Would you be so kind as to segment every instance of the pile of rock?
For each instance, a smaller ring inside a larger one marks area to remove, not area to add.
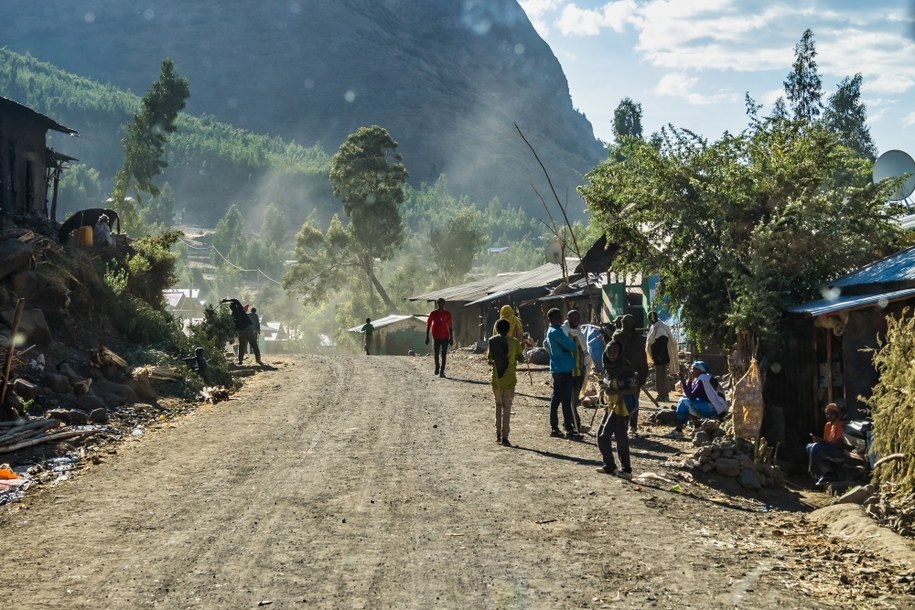
[[[706,473],[715,473],[724,477],[735,478],[740,485],[746,489],[753,491],[763,488],[780,487],[784,485],[784,475],[778,467],[773,465],[754,461],[754,445],[729,438],[716,422],[707,422],[708,426],[703,426],[694,431],[693,442],[699,448],[690,459],[686,461],[686,466]]]

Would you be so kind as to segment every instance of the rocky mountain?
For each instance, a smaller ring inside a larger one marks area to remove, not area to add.
[[[571,200],[574,212],[581,208],[573,187],[605,154],[587,119],[574,109],[561,65],[514,0],[220,0],[202,3],[177,0],[137,3],[114,0],[71,0],[65,3],[38,3],[31,0],[6,0],[0,4],[0,17],[6,25],[0,44],[85,76],[142,94],[157,77],[161,59],[171,57],[191,85],[190,114],[209,114],[240,127],[292,139],[308,147],[319,141],[330,153],[359,125],[382,124],[398,142],[413,185],[431,181],[444,172],[454,192],[467,194],[482,205],[494,196],[540,215],[543,209],[531,186],[548,198],[548,188],[538,164],[514,127],[516,122],[542,159],[562,200]]]

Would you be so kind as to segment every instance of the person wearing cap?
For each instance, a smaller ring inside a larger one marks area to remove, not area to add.
[[[93,229],[93,246],[113,246],[113,239],[108,216],[104,213],[99,216],[98,220]]]
[[[835,403],[828,403],[824,409],[826,420],[822,438],[811,434],[811,443],[807,444],[806,449],[809,459],[808,470],[819,486],[825,483],[832,477],[828,458],[844,457],[844,425],[841,418],[841,408]]]
[[[680,377],[684,395],[679,401],[676,408],[677,427],[666,437],[675,438],[682,436],[683,427],[690,417],[705,419],[716,419],[721,417],[727,412],[728,404],[720,385],[712,375],[709,366],[703,361],[696,361],[690,366],[688,379],[681,372]]]

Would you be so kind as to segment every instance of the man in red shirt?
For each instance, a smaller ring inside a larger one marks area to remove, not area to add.
[[[437,300],[437,308],[428,314],[425,344],[429,345],[430,335],[430,330],[434,345],[435,375],[445,378],[445,370],[448,346],[453,345],[452,315],[445,308],[445,301],[442,297]]]

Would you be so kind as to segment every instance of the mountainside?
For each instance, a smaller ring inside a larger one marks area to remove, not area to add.
[[[14,51],[26,52],[76,73],[142,94],[157,77],[160,60],[170,56],[191,85],[191,98],[185,111],[195,114],[207,113],[240,127],[292,139],[308,147],[318,142],[331,154],[357,126],[382,124],[398,142],[413,185],[430,181],[445,172],[454,191],[468,194],[482,204],[494,196],[540,215],[541,205],[530,184],[546,196],[548,190],[539,167],[513,126],[516,122],[542,158],[561,198],[575,197],[573,187],[605,154],[586,118],[573,109],[565,76],[547,44],[539,37],[515,0],[334,0],[262,1],[236,0],[202,3],[162,0],[144,7],[116,0],[75,0],[65,3],[35,3],[30,0],[8,0],[0,5],[0,16],[7,25],[2,43]]]

